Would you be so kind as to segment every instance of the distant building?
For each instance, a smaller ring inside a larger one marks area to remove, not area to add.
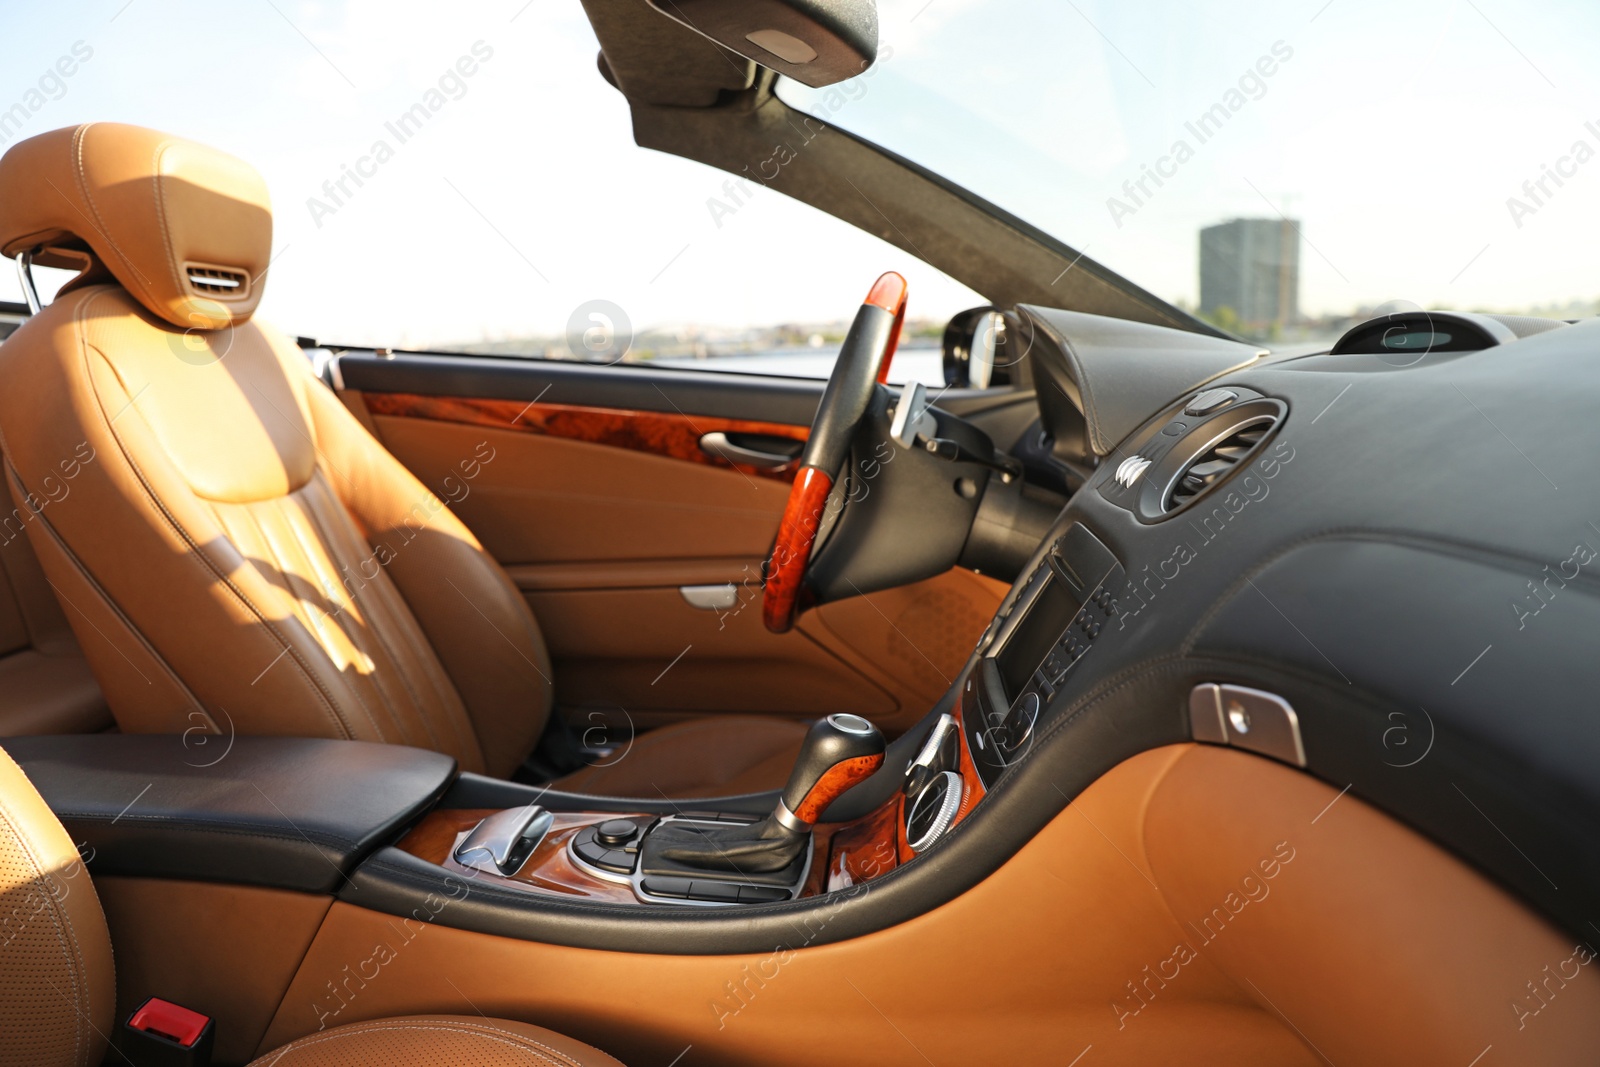
[[[1266,219],[1235,219],[1200,230],[1200,312],[1213,318],[1221,308],[1232,309],[1242,330],[1259,334],[1299,319],[1299,259],[1300,243],[1298,223],[1280,218]]]

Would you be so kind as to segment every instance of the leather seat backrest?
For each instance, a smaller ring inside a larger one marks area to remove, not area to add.
[[[79,647],[64,612],[28,541],[25,513],[11,502],[8,492],[0,488],[0,737],[27,735],[98,732],[114,724],[95,679]]]
[[[113,1022],[115,992],[111,946],[104,916],[88,874],[65,830],[9,755],[0,750],[0,1067],[94,1067],[101,1063]]]
[[[271,225],[264,184],[248,165],[211,149],[137,127],[94,123],[21,141],[0,160],[0,251],[86,267],[53,301],[0,347],[0,439],[12,492],[30,514],[29,535],[123,729],[340,737],[411,744],[453,754],[465,769],[508,774],[533,746],[548,714],[551,671],[537,623],[505,574],[442,503],[378,444],[313,373],[296,346],[251,318],[270,258]]]

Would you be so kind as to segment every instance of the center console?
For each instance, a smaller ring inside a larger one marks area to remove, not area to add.
[[[940,819],[900,818],[906,795],[896,795],[874,812],[847,823],[817,825],[833,801],[883,768],[887,745],[875,725],[858,715],[834,714],[817,721],[809,731],[789,781],[764,817],[740,811],[686,810],[674,804],[669,812],[554,812],[537,802],[502,810],[440,810],[427,817],[398,844],[402,851],[460,874],[524,892],[595,901],[704,907],[781,903],[855,884],[892,868],[919,843],[924,847],[950,826],[967,789],[958,773],[935,767],[935,757],[960,743],[948,715],[928,740],[936,749],[913,763],[919,773],[954,777],[954,784],[940,783],[953,808]],[[916,796],[930,783],[918,776]]]
[[[1121,561],[1086,527],[1075,523],[1054,540],[1001,608],[979,642],[979,661],[966,683],[965,733],[981,777],[990,784],[1028,751],[1048,704],[1069,682],[1079,664],[1109,627],[1122,625],[1116,593],[1129,585]]]
[[[867,883],[911,861],[963,821],[1010,766],[1026,755],[1044,722],[1050,703],[1105,631],[1121,622],[1113,591],[1127,587],[1124,568],[1112,552],[1083,525],[1073,524],[1049,544],[985,631],[975,660],[946,709],[906,739],[884,773],[898,776],[895,789],[867,810],[836,821],[823,821],[830,804],[885,766],[885,746],[875,727],[855,715],[827,715],[813,727],[787,788],[765,817],[748,810],[667,809],[622,812],[549,810],[548,801],[497,810],[445,808],[430,815],[397,845],[409,855],[488,884],[555,899],[713,908],[790,902]]]

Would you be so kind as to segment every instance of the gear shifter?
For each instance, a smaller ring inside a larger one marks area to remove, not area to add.
[[[886,745],[882,733],[867,719],[851,714],[832,714],[814,724],[807,734],[791,776],[774,811],[758,824],[705,828],[674,824],[664,825],[651,834],[652,852],[676,863],[702,870],[767,873],[782,870],[796,860],[809,838],[809,830],[836,798],[877,771],[884,762]]]

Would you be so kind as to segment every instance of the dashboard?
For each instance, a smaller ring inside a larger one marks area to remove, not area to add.
[[[983,805],[950,833],[951,845],[1004,821],[1034,821],[1119,761],[1159,744],[1199,739],[1267,751],[1399,817],[1511,888],[1577,936],[1586,932],[1600,886],[1600,663],[1591,646],[1600,629],[1600,419],[1600,325],[1448,315],[1364,326],[1330,352],[1286,358],[1196,344],[1182,334],[1048,309],[1021,307],[1045,430],[1082,434],[1065,449],[1094,455],[1093,470],[1015,584],[958,683],[965,741],[987,794]],[[1186,388],[1149,402],[1135,422],[1128,413],[1172,383],[1142,373],[1157,363],[1191,369]],[[1450,335],[1421,352],[1404,346]]]

